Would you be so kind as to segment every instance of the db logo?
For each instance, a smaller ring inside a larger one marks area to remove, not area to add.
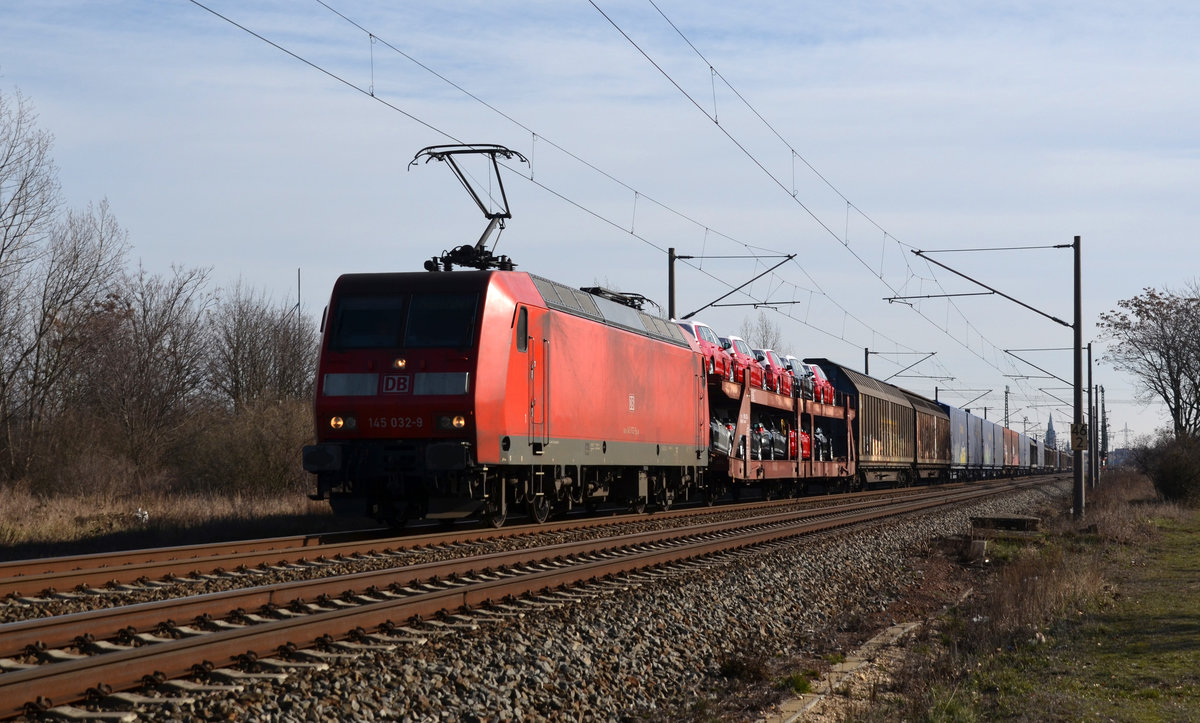
[[[385,375],[383,378],[383,393],[400,394],[411,392],[411,375],[398,375]]]

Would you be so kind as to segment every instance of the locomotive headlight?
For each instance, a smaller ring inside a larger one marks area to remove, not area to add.
[[[405,369],[407,365],[407,360],[403,358],[395,358],[392,363],[392,368],[400,370]]]
[[[330,418],[329,424],[332,429],[337,430],[343,429],[350,430],[356,430],[356,419],[351,416],[345,417],[335,416]]]
[[[463,415],[444,415],[437,418],[437,425],[439,429],[446,430],[454,430],[463,429],[466,424],[466,417]]]
[[[339,416],[335,416],[330,419],[330,427],[333,429],[342,429],[344,425],[344,419]]]

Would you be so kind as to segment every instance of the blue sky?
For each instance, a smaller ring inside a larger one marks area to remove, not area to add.
[[[334,279],[344,271],[419,270],[424,259],[478,238],[485,221],[444,167],[408,164],[421,147],[457,140],[503,144],[526,155],[532,164],[508,169],[505,180],[514,215],[497,246],[524,270],[577,286],[600,284],[644,294],[666,307],[666,248],[699,258],[677,268],[679,311],[686,314],[794,252],[798,257],[726,302],[776,301],[767,317],[781,326],[795,354],[830,357],[861,368],[864,346],[883,353],[870,359],[873,375],[888,377],[929,351],[938,354],[893,382],[953,403],[974,402],[1000,418],[1007,384],[1012,426],[1041,432],[1050,413],[1061,432],[1068,420],[1048,394],[1071,398],[1057,380],[1012,378],[1040,374],[1002,350],[1069,346],[1071,331],[995,296],[889,302],[884,298],[979,291],[912,255],[911,250],[1061,245],[1083,236],[1085,341],[1096,340],[1096,382],[1106,387],[1114,445],[1163,424],[1161,407],[1137,403],[1129,380],[1104,365],[1095,319],[1145,287],[1178,288],[1196,279],[1200,108],[1200,8],[1180,2],[877,3],[656,2],[580,2],[240,2],[216,0],[204,4],[328,71],[323,73],[185,0],[87,2],[6,0],[0,6],[0,90],[25,94],[53,135],[64,191],[73,207],[107,197],[146,269],[165,274],[172,265],[210,268],[218,286],[244,281],[281,299],[294,297],[299,267],[304,307],[318,316]],[[933,256],[1060,319],[1071,319],[1071,253],[1065,249]],[[727,334],[756,312],[750,307],[707,308],[697,316]],[[1071,378],[1069,354],[1061,351],[1021,354],[1060,377]]]

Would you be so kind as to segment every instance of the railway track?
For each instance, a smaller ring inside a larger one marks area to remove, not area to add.
[[[394,553],[407,550],[517,538],[543,537],[586,530],[602,531],[617,525],[638,524],[651,519],[657,523],[684,521],[699,515],[713,517],[756,514],[763,510],[796,505],[806,507],[840,504],[850,500],[875,499],[918,493],[909,489],[755,502],[732,506],[680,509],[648,515],[626,514],[505,527],[412,533],[396,536],[386,528],[320,535],[305,535],[112,552],[5,562],[0,562],[0,598],[29,597],[143,582],[216,574],[263,565],[309,564],[314,561]]]
[[[523,595],[553,589],[564,589],[636,571],[788,538],[974,500],[1014,489],[1014,485],[1005,483],[925,490],[901,497],[881,495],[809,509],[767,510],[747,519],[705,519],[676,528],[648,530],[343,575],[283,583],[22,621],[0,626],[0,716],[10,716],[134,688],[148,681],[159,683],[203,671],[221,670],[232,664],[289,666],[320,665],[320,648],[328,655],[354,643],[395,644],[420,634],[404,622],[434,619],[467,610],[480,614],[505,615]],[[467,625],[466,618],[450,618]]]

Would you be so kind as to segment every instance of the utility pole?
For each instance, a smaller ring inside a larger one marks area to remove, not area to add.
[[[1101,461],[1106,465],[1109,448],[1108,433],[1108,421],[1107,410],[1105,402],[1105,390],[1103,385],[1100,385],[1099,390],[1100,399],[1101,433],[1100,443],[1101,453]]]
[[[1074,308],[1073,331],[1073,408],[1072,442],[1073,454],[1073,516],[1077,519],[1082,519],[1084,515],[1085,495],[1083,457],[1083,444],[1078,444],[1083,427],[1082,319],[1081,260],[1081,236],[1075,236],[1073,245],[1074,255]]]
[[[676,317],[675,296],[675,278],[674,263],[676,259],[675,247],[670,247],[668,251],[668,318],[673,321]]]
[[[1006,384],[1004,394],[1004,426],[1007,428],[1011,428],[1009,411],[1009,398],[1010,388]]]
[[[1024,307],[1063,326],[1073,328],[1073,342],[1072,346],[1074,379],[1072,438],[1074,483],[1073,513],[1076,519],[1083,519],[1085,502],[1083,477],[1084,471],[1082,454],[1088,446],[1088,432],[1083,415],[1082,328],[1081,236],[1075,236],[1072,244],[1057,245],[1052,248],[1072,248],[1074,252],[1074,317],[1072,325],[962,273],[929,257],[929,252],[913,248],[912,253],[971,282]],[[991,249],[969,249],[976,252]],[[892,297],[897,300],[909,297]],[[952,297],[958,294],[947,294]]]
[[[1091,489],[1095,489],[1097,482],[1097,470],[1099,446],[1096,442],[1098,435],[1098,426],[1096,422],[1096,413],[1093,380],[1092,343],[1089,342],[1087,346],[1088,374],[1088,420],[1089,438],[1088,461],[1088,484]]]

